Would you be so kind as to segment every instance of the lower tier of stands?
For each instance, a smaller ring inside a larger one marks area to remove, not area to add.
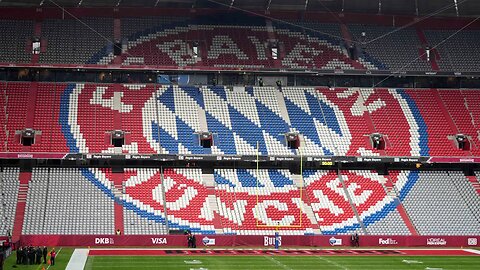
[[[134,168],[114,173],[109,169],[75,168],[34,168],[24,197],[20,197],[23,185],[19,185],[19,170],[15,168],[3,168],[1,175],[3,220],[0,235],[16,234],[19,229],[23,235],[113,235],[117,229],[123,228],[122,235],[158,235],[167,234],[169,230],[190,230],[195,233],[209,234],[270,235],[279,230],[282,235],[342,235],[356,232],[363,235],[480,235],[480,198],[471,179],[456,171],[390,171],[389,175],[380,175],[374,171],[362,170],[343,170],[339,173],[329,170],[309,170],[297,175],[282,169],[216,169],[211,173],[202,173],[201,169],[169,169]],[[24,214],[15,210],[22,200],[26,202]],[[23,218],[22,228],[14,224],[17,218]]]

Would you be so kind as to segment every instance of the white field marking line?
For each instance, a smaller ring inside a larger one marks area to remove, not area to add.
[[[320,256],[315,256],[315,258],[322,260],[328,263],[344,270],[348,270],[348,268],[343,266],[344,265],[341,265],[324,257]]]
[[[479,254],[480,256],[480,250],[469,249],[465,249],[465,251],[476,254]]]
[[[405,259],[401,261],[407,264],[423,264],[423,262],[416,260],[408,260]]]
[[[202,264],[202,261],[198,260],[184,260],[184,263],[187,264],[191,265],[194,264]]]
[[[55,257],[55,260],[60,253],[62,249],[62,247],[61,247]],[[47,270],[50,268],[51,264],[47,267]]]
[[[277,265],[286,270],[294,270],[290,268],[284,264],[274,258],[270,256],[263,256],[266,258],[270,260]]]

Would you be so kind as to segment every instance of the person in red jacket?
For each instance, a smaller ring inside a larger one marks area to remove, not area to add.
[[[52,249],[51,253],[50,251],[50,257],[51,255],[50,259],[50,263],[52,266],[55,265],[55,261],[56,253],[55,249]]]

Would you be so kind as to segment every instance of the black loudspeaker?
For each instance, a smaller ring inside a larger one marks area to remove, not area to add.
[[[299,134],[293,132],[289,132],[285,134],[285,138],[287,143],[287,146],[291,149],[298,149],[300,146]]]
[[[124,131],[119,130],[115,130],[113,131],[112,132],[112,145],[114,145],[114,147],[121,147],[125,144]]]
[[[117,56],[122,54],[122,43],[120,42],[115,42],[114,45],[113,52],[114,50],[114,55]]]
[[[378,133],[373,133],[375,134],[371,134],[370,139],[371,137],[372,146],[374,149],[383,150],[384,148],[384,144],[383,135]]]
[[[22,130],[21,135],[21,144],[24,146],[30,146],[34,144],[35,136],[35,130],[31,129],[24,129],[26,130]]]
[[[35,130],[31,129],[26,129],[22,131],[22,137],[25,138],[34,138],[35,134]]]
[[[463,134],[456,134],[455,137],[456,140],[458,145],[458,148],[462,150],[470,150],[468,149],[469,144],[468,137]]]
[[[205,148],[211,148],[213,145],[213,136],[211,132],[201,132],[199,135],[199,137],[200,145]]]

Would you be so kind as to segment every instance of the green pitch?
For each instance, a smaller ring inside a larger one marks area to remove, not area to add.
[[[152,257],[144,256],[129,257],[115,256],[111,257],[93,256],[88,259],[85,270],[118,270],[147,269],[204,270],[222,270],[231,269],[238,270],[242,269],[264,270],[268,270],[331,269],[349,270],[366,269],[382,269],[393,270],[398,269],[445,270],[458,269],[460,270],[479,269],[480,261],[480,256],[446,256],[442,257],[422,256],[318,256],[174,256]]]
[[[359,269],[416,270],[450,270],[457,269],[462,270],[479,269],[480,261],[480,256],[443,256],[439,257],[431,256],[130,256],[126,257],[120,256],[92,256],[88,258],[85,270],[124,270],[143,269],[208,270],[224,270],[229,269],[238,270],[242,269],[265,270],[273,269],[278,270],[325,269],[355,270]],[[48,265],[34,265],[28,266],[15,264],[16,255],[12,254],[5,263],[4,270],[22,269],[29,270],[41,270],[43,266],[47,269]],[[56,260],[56,265],[48,269],[65,269],[74,249],[62,249]]]

